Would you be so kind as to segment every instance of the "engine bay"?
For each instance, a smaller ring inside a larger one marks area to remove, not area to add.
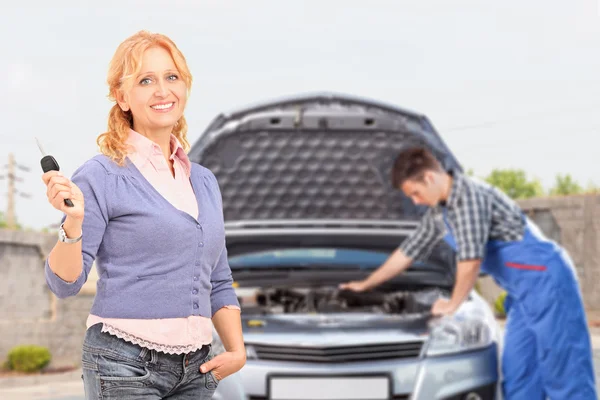
[[[449,292],[436,288],[425,289],[416,291],[404,291],[384,292],[375,290],[364,292],[356,292],[348,290],[341,290],[334,287],[307,288],[272,287],[274,288],[257,288],[252,295],[242,299],[241,304],[244,312],[263,315],[274,314],[359,312],[393,314],[416,314],[427,313],[438,298],[449,298]]]

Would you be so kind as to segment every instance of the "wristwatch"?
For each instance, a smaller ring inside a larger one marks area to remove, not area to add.
[[[65,232],[63,227],[64,223],[62,223],[59,228],[58,233],[58,235],[59,241],[70,244],[73,244],[78,242],[82,239],[83,231],[78,238],[68,238]]]

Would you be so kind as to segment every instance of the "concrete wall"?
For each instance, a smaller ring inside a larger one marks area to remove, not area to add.
[[[48,290],[44,276],[44,260],[56,241],[56,235],[27,232],[0,230],[0,362],[4,361],[9,350],[16,345],[25,344],[35,344],[49,347],[53,357],[51,367],[59,367],[79,364],[86,319],[90,309],[95,291],[95,275],[91,276],[89,281],[77,296],[63,300],[58,299]]]
[[[540,217],[540,227],[549,230],[551,222],[548,213],[555,220],[557,227],[553,228],[558,240],[569,253],[577,269],[584,298],[587,308],[596,310],[600,309],[600,195],[596,194],[559,197],[554,197],[525,200],[519,203],[535,221],[536,215]]]
[[[56,235],[27,232],[0,230],[0,362],[4,360],[8,351],[14,346],[21,344],[36,344],[49,347],[53,356],[52,367],[78,364],[85,330],[85,322],[93,301],[97,276],[93,270],[87,283],[77,296],[62,300],[57,299],[46,286],[43,268],[45,258],[56,242]],[[547,235],[558,241],[569,251],[578,271],[586,305],[589,309],[600,310],[600,233],[600,195],[575,196],[521,200],[520,205]],[[484,295],[491,303],[501,291],[490,278],[480,279],[480,287]]]
[[[575,265],[578,274],[586,308],[593,310],[600,310],[600,195],[596,194],[583,195],[563,196],[520,200],[519,204],[526,213],[540,228],[545,234],[560,243],[569,253]],[[500,293],[500,289],[489,279],[481,279],[480,286],[484,296],[491,301]]]

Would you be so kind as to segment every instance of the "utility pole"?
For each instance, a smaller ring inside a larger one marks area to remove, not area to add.
[[[14,204],[15,188],[15,180],[16,176],[15,171],[15,162],[13,153],[9,153],[8,164],[8,200],[6,220],[8,229],[16,229],[16,220]]]
[[[18,193],[22,197],[29,199],[30,195],[17,191],[15,187],[15,182],[23,182],[22,178],[17,177],[16,172],[16,168],[29,173],[29,168],[17,164],[13,153],[9,153],[8,163],[5,167],[7,170],[7,176],[0,176],[1,179],[7,178],[8,184],[6,220],[7,228],[10,229],[16,229],[15,197]]]

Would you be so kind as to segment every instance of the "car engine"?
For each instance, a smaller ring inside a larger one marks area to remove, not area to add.
[[[262,314],[301,313],[329,313],[352,312],[369,312],[393,314],[408,314],[423,313],[429,311],[436,300],[442,297],[449,297],[449,293],[436,288],[417,291],[400,291],[387,293],[378,291],[358,292],[334,288],[302,289],[278,288],[258,289],[250,308],[254,311]],[[243,307],[249,311],[248,307]]]

